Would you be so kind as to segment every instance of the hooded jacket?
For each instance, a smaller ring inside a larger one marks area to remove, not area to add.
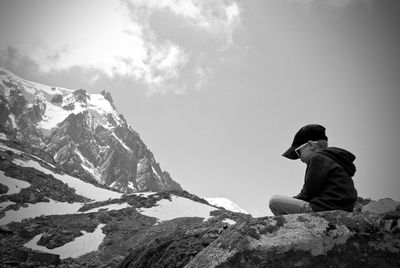
[[[334,147],[328,147],[312,154],[308,161],[303,188],[300,193],[295,198],[308,201],[314,212],[340,209],[351,212],[355,204],[357,197],[357,193],[352,178],[355,174],[356,168],[354,164],[355,156],[351,153],[343,149]]]

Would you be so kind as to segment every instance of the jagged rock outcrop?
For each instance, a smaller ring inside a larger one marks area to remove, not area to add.
[[[183,267],[199,253],[210,245],[214,241],[229,229],[230,224],[224,221],[225,218],[234,219],[234,222],[241,222],[251,217],[245,214],[240,214],[223,211],[214,211],[214,218],[206,222],[182,226],[168,232],[161,233],[155,238],[151,239],[149,243],[143,245],[135,248],[118,267],[120,268],[147,267]]]
[[[388,201],[381,201],[376,203],[372,202],[363,212],[350,213],[338,211],[291,215],[253,219],[237,224],[225,232],[209,246],[193,258],[185,267],[189,268],[210,267],[400,267],[399,255],[400,251],[400,206],[396,210],[390,209],[383,209],[381,214],[370,213],[368,207],[377,206],[387,208],[387,204],[381,204]]]
[[[172,234],[164,234],[150,243],[132,251],[130,255],[120,264],[119,268],[136,267],[184,267],[190,268],[233,267],[399,267],[400,263],[399,255],[400,251],[400,203],[385,199],[378,202],[371,202],[363,207],[363,212],[357,211],[353,213],[341,211],[335,211],[305,214],[297,214],[274,217],[254,218],[241,214],[241,217],[235,216],[236,225],[230,226],[224,226],[212,225],[205,228],[197,228],[191,231],[177,231]]]
[[[84,89],[72,90],[42,85],[24,80],[5,70],[0,67],[0,132],[6,134],[8,138],[13,139],[49,153],[63,170],[86,181],[100,183],[126,193],[145,191],[183,190],[181,186],[170,177],[169,173],[162,170],[152,153],[141,139],[138,133],[130,127],[123,116],[118,114],[110,93],[104,91],[99,94],[88,94]]]
[[[125,194],[108,189],[103,185],[88,183],[64,173],[46,152],[31,148],[22,143],[5,139],[3,134],[0,139],[0,267],[46,267],[53,265],[60,267],[116,267],[133,249],[140,253],[142,248],[152,244],[157,248],[157,241],[162,237],[168,240],[179,234],[185,237],[184,232],[190,232],[193,244],[199,247],[199,251],[192,251],[182,263],[187,261],[219,236],[227,227],[226,219],[239,219],[251,216],[227,211],[209,205],[206,200],[184,191],[173,190],[169,191]],[[192,247],[191,243],[178,246],[186,249]],[[177,247],[173,255],[180,254]],[[204,234],[203,239],[198,239],[200,234]],[[213,230],[212,236],[207,230]]]

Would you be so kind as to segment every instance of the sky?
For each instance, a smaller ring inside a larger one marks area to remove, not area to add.
[[[122,0],[1,0],[0,5],[0,65],[26,79],[45,84],[75,89],[83,88],[92,93],[109,91],[119,112],[139,134],[160,164],[186,190],[201,197],[227,197],[254,216],[272,215],[267,204],[273,194],[296,195],[304,183],[305,165],[299,161],[288,160],[280,155],[291,145],[295,133],[305,124],[316,123],[325,126],[330,145],[347,149],[356,155],[357,170],[354,180],[359,196],[376,200],[387,197],[400,200],[400,144],[398,140],[400,136],[400,74],[400,2],[394,0]]]

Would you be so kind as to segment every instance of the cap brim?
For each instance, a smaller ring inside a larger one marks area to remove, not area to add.
[[[295,160],[299,158],[295,151],[295,148],[296,147],[292,146],[281,155],[289,159],[294,160]]]

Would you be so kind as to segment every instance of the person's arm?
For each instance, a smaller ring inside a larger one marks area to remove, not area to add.
[[[301,192],[297,195],[293,197],[299,199],[306,201],[310,200],[317,195],[322,191],[325,185],[328,174],[330,170],[330,165],[329,161],[325,158],[318,155],[311,159],[307,166],[304,185]]]

